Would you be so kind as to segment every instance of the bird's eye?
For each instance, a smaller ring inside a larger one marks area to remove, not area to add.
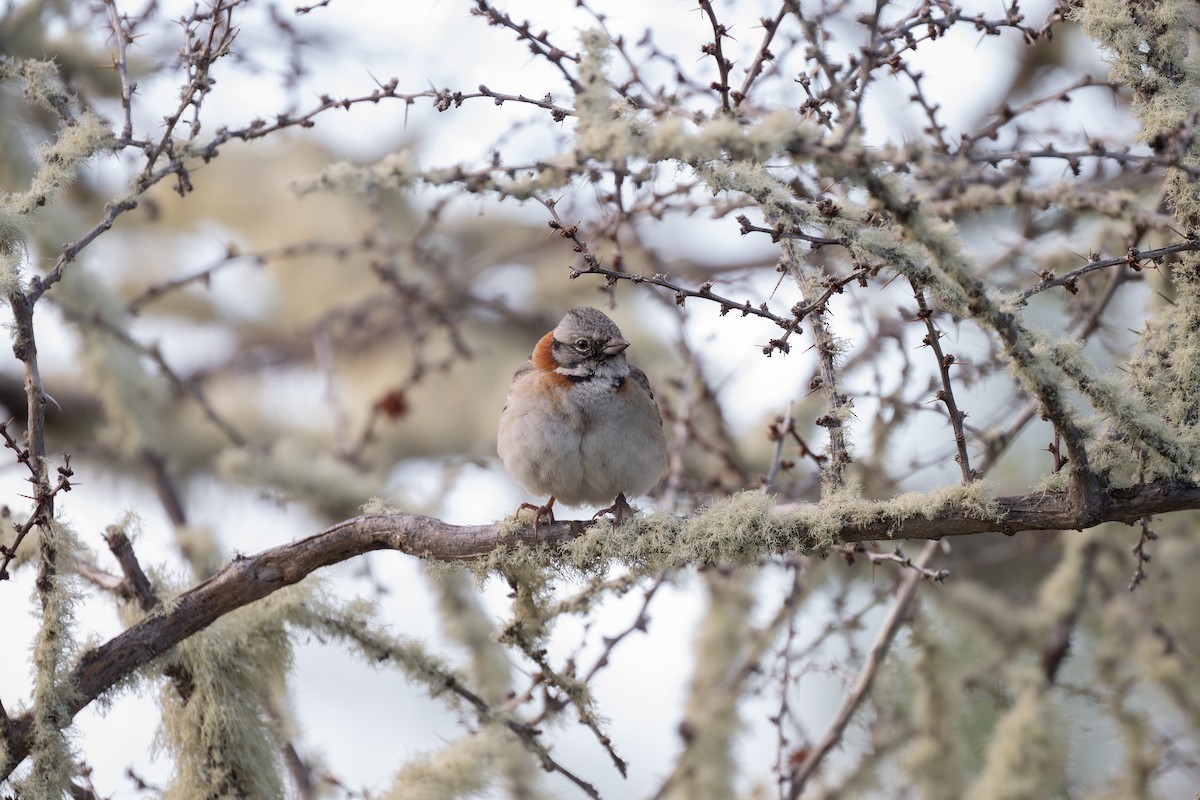
[[[578,351],[586,353],[591,349],[591,344],[589,340],[585,338],[580,338],[575,341],[574,346]]]

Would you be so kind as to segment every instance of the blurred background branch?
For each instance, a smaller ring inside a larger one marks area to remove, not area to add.
[[[33,659],[0,667],[1,789],[22,796],[110,796],[155,790],[173,797],[465,795],[1013,798],[1177,796],[1200,780],[1197,596],[1200,420],[1195,5],[1187,2],[702,2],[692,9],[606,2],[437,4],[432,9],[325,3],[13,0],[0,6],[0,272],[15,357],[0,364],[4,449],[0,590],[8,599],[3,646]],[[670,441],[668,471],[632,523],[530,525],[509,513],[525,500],[496,464],[495,425],[512,372],[568,307],[599,305],[621,326],[656,390]],[[138,732],[114,737],[95,702],[141,713]],[[384,696],[405,698],[376,730],[366,720]],[[942,539],[911,559],[887,539]],[[361,710],[349,732],[321,703]],[[395,668],[377,677],[345,654]]]

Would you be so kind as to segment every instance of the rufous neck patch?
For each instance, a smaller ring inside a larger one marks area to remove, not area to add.
[[[553,330],[544,336],[537,344],[534,349],[531,358],[534,367],[540,370],[548,371],[552,371],[557,368],[557,364],[553,356],[552,350],[553,340]]]

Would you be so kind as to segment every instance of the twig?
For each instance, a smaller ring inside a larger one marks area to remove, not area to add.
[[[679,340],[680,348],[687,359],[687,365],[678,383],[680,390],[678,408],[674,410],[673,434],[670,438],[667,478],[660,498],[665,508],[677,508],[686,470],[685,455],[688,445],[694,440],[688,434],[693,421],[694,411],[702,393],[697,387],[697,382],[702,380],[700,360],[696,352],[689,345],[682,333]]]
[[[936,358],[942,388],[935,394],[935,399],[944,403],[954,436],[957,452],[955,460],[960,466],[964,483],[970,483],[978,476],[971,468],[963,424],[967,415],[959,409],[955,399],[949,369],[957,363],[954,355],[944,353],[941,347],[940,340],[942,334],[933,323],[933,312],[926,302],[924,292],[914,280],[910,279],[919,310],[916,317],[924,323],[927,332],[922,343],[931,349]]]
[[[317,0],[319,1],[309,5],[299,6],[295,6],[294,13],[298,15],[303,15],[309,13],[314,10],[319,8],[323,8],[329,5],[333,0]]]
[[[717,64],[719,80],[711,84],[711,88],[719,93],[721,113],[729,114],[731,110],[729,73],[732,67],[732,62],[725,57],[723,52],[722,39],[729,36],[728,29],[718,21],[711,0],[699,0],[699,7],[706,15],[713,30],[713,43],[702,45],[701,50],[704,54],[712,56]]]
[[[98,313],[87,314],[65,305],[59,304],[65,315],[70,318],[102,330],[123,345],[154,362],[162,375],[179,390],[190,396],[210,423],[220,431],[233,445],[246,446],[250,441],[230,422],[223,417],[210,402],[203,388],[197,381],[186,378],[176,372],[166,360],[160,348],[156,345],[145,345],[138,341],[125,330],[110,322]]]
[[[676,303],[682,305],[685,299],[692,297],[706,299],[720,304],[722,316],[736,310],[743,316],[751,315],[770,320],[786,330],[795,327],[800,321],[783,317],[770,312],[766,302],[753,307],[748,300],[741,303],[712,292],[713,282],[709,281],[702,284],[698,290],[689,289],[670,281],[663,275],[648,276],[617,271],[604,268],[579,235],[578,225],[567,225],[557,213],[555,200],[541,200],[553,218],[548,224],[551,229],[557,231],[560,237],[572,241],[575,251],[581,255],[583,263],[580,268],[572,267],[570,273],[572,280],[584,274],[596,274],[604,276],[610,287],[620,280],[627,280],[637,284],[648,284],[668,289],[675,293]]]
[[[841,740],[855,712],[866,696],[897,632],[903,621],[922,574],[914,570],[905,576],[895,596],[892,606],[877,635],[876,639],[856,680],[821,740],[811,748],[804,759],[787,777],[789,800],[795,800],[800,797],[806,783],[827,755]],[[940,547],[938,541],[929,541],[924,548],[914,564],[920,569],[924,569]]]
[[[132,598],[136,599],[142,611],[149,612],[158,607],[160,600],[141,567],[134,551],[130,540],[124,531],[116,525],[110,525],[106,530],[105,541],[121,567],[124,577],[122,592]]]
[[[1151,519],[1148,515],[1140,520],[1140,529],[1139,540],[1131,550],[1137,560],[1137,564],[1128,588],[1132,593],[1148,577],[1144,567],[1153,559],[1148,551],[1148,545],[1159,538],[1157,533],[1150,525]]]
[[[646,633],[650,620],[648,612],[650,604],[658,590],[665,584],[673,570],[668,569],[660,572],[651,585],[645,591],[642,604],[633,622],[628,627],[612,637],[603,637],[604,648],[584,677],[583,683],[589,683],[594,676],[603,668],[608,665],[612,652],[618,644],[628,636],[636,631]]]
[[[68,492],[72,489],[71,479],[74,473],[70,465],[70,456],[64,453],[64,464],[57,468],[59,478],[55,485],[42,489],[41,476],[35,471],[29,480],[39,488],[35,490],[34,505],[24,522],[14,525],[15,535],[13,543],[7,546],[0,544],[0,581],[10,578],[9,567],[16,556],[20,546],[25,538],[33,528],[46,524],[53,516],[53,499],[61,492]],[[0,435],[4,440],[5,446],[17,452],[17,460],[28,465],[33,472],[34,468],[28,448],[19,447],[7,429],[10,422],[0,423]],[[38,462],[44,466],[45,459]]]
[[[746,71],[746,76],[739,90],[732,92],[731,97],[738,106],[742,105],[746,100],[754,83],[763,72],[764,64],[774,59],[774,54],[770,51],[769,47],[778,30],[783,18],[795,8],[795,0],[784,0],[774,18],[770,19],[763,17],[760,21],[764,30],[763,39],[750,66]]]
[[[131,38],[131,31],[127,27],[129,23],[128,17],[119,13],[115,0],[103,0],[108,9],[110,25],[117,48],[117,54],[114,60],[114,68],[118,74],[121,88],[120,96],[123,119],[121,139],[127,141],[131,140],[133,135],[132,114],[132,97],[137,85],[130,81],[128,68],[127,47]]]
[[[161,454],[148,448],[143,452],[143,458],[149,470],[154,487],[165,512],[171,523],[178,528],[187,524],[187,515],[179,489],[167,470],[167,466]]]
[[[782,454],[785,437],[781,431],[774,435],[775,445],[770,466],[767,473],[763,488],[764,493],[769,493],[782,464]],[[793,403],[789,402],[782,423],[782,431],[790,431],[794,431],[793,412]]]
[[[552,63],[561,73],[576,94],[582,93],[585,89],[563,64],[564,61],[577,61],[578,58],[551,44],[546,33],[533,34],[529,23],[518,24],[508,15],[498,10],[485,0],[476,0],[475,7],[471,12],[473,15],[485,17],[490,25],[497,25],[508,28],[518,34],[518,41],[528,42],[530,51]]]
[[[1099,548],[1098,542],[1093,540],[1084,545],[1079,573],[1075,580],[1075,595],[1071,604],[1055,619],[1043,644],[1041,654],[1041,667],[1047,684],[1054,684],[1059,670],[1070,651],[1071,639],[1086,600],[1088,585],[1095,571],[1095,563]]]
[[[826,412],[815,420],[816,425],[827,429],[829,440],[829,459],[822,469],[822,482],[828,488],[836,488],[843,485],[845,470],[851,459],[844,426],[843,411],[850,400],[840,387],[840,372],[836,360],[838,350],[831,332],[826,324],[823,300],[820,308],[813,308],[813,295],[817,293],[819,282],[812,273],[815,268],[805,264],[792,241],[784,240],[781,249],[781,264],[801,291],[813,311],[807,317],[811,337],[816,351],[820,382],[818,387],[825,399]],[[773,226],[779,225],[778,213],[773,209],[763,209],[767,222]]]
[[[1093,255],[1086,265],[1059,276],[1046,274],[1038,284],[1025,290],[1018,295],[1019,300],[1023,302],[1035,294],[1053,287],[1063,286],[1073,293],[1077,291],[1076,285],[1079,278],[1094,271],[1116,266],[1127,266],[1137,272],[1147,267],[1147,261],[1156,264],[1164,257],[1176,253],[1200,250],[1200,237],[1194,236],[1185,241],[1146,251],[1139,251],[1132,247],[1124,256],[1106,259]]]
[[[950,571],[946,569],[933,569],[922,566],[908,557],[898,545],[889,552],[883,552],[864,546],[861,542],[854,545],[847,546],[842,550],[848,561],[852,564],[856,555],[863,555],[871,564],[888,563],[895,563],[906,569],[910,569],[916,572],[922,580],[926,580],[936,584],[942,584],[950,575]]]
[[[790,704],[788,699],[791,686],[791,672],[794,661],[791,652],[797,633],[796,619],[800,604],[802,586],[801,581],[801,559],[792,558],[787,565],[791,573],[791,585],[785,601],[789,609],[785,638],[777,656],[783,667],[779,682],[779,706],[777,711],[770,719],[777,732],[777,750],[775,766],[775,773],[782,775],[789,740],[784,732],[784,724],[791,714]],[[782,800],[783,784],[779,785]],[[831,624],[826,630],[833,629]]]

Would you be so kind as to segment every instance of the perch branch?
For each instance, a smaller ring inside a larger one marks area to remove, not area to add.
[[[314,571],[372,551],[393,549],[421,557],[450,561],[479,559],[502,547],[542,545],[554,549],[584,534],[589,523],[567,520],[539,526],[536,538],[532,527],[515,528],[496,524],[460,526],[416,514],[370,514],[346,520],[307,538],[273,548],[249,557],[237,557],[217,574],[179,596],[169,609],[160,609],[108,641],[84,653],[69,677],[73,697],[66,709],[72,717],[115,684],[228,613],[296,583]],[[839,537],[845,542],[891,539],[929,539],[996,531],[1010,534],[1025,530],[1072,530],[1094,522],[1116,521],[1133,523],[1148,515],[1200,508],[1200,485],[1153,483],[1110,491],[1100,520],[1088,509],[1076,509],[1066,493],[1041,493],[996,499],[997,515],[985,520],[953,506],[928,519],[918,516],[894,521],[881,514],[843,526]],[[4,780],[28,756],[32,739],[32,715],[27,713],[11,719],[6,734],[7,761],[0,763],[0,780]],[[798,506],[777,506],[777,515],[796,515],[797,522],[787,539],[774,542],[778,549],[791,551],[813,546],[815,540],[799,521]]]

